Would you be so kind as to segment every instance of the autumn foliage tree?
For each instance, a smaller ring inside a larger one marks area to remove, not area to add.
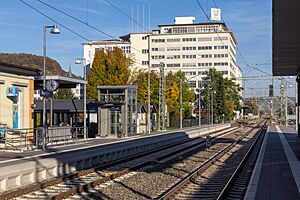
[[[124,85],[128,84],[129,79],[130,75],[130,71],[129,68],[131,64],[131,59],[126,57],[123,52],[121,48],[115,48],[114,50],[106,52],[102,50],[95,53],[95,55],[88,79],[87,90],[87,96],[92,99],[97,99],[97,86],[106,85]]]

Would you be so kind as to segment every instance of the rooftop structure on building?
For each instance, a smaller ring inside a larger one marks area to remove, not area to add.
[[[236,63],[236,52],[237,40],[233,32],[228,28],[224,22],[207,22],[199,23],[195,22],[195,17],[175,17],[175,24],[166,24],[158,25],[159,29],[151,32],[137,33],[130,33],[115,40],[109,40],[95,41],[83,44],[84,50],[84,56],[87,60],[87,64],[91,66],[96,52],[100,50],[110,51],[117,47],[122,49],[126,56],[133,58],[135,63],[131,66],[132,70],[139,69],[147,69],[149,64],[152,70],[159,70],[159,63],[164,62],[166,74],[170,71],[176,72],[180,70],[184,72],[190,81],[190,88],[201,88],[203,85],[203,79],[208,73],[209,68],[213,67],[225,77],[235,79],[241,85],[242,70]]]

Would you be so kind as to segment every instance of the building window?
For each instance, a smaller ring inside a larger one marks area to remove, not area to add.
[[[165,41],[165,39],[152,39],[152,43],[164,43]]]
[[[131,47],[129,46],[122,46],[121,48],[125,54],[127,54],[131,53]]]
[[[214,49],[228,49],[228,46],[226,45],[221,45],[217,46],[214,46]]]
[[[180,42],[180,38],[170,38],[172,39],[167,39],[167,42]]]
[[[200,42],[204,41],[204,42],[208,41],[212,41],[212,38],[208,37],[204,37],[202,38],[198,38],[199,43]]]
[[[142,61],[142,65],[148,65],[149,63],[149,61]]]
[[[198,63],[198,66],[201,67],[208,67],[212,66],[212,63]]]
[[[153,58],[151,59],[165,59],[165,56],[163,55],[156,55],[151,57]]]
[[[196,41],[196,38],[182,38],[182,41],[185,42],[192,42]]]
[[[228,40],[228,37],[214,37],[214,41],[219,41]]]
[[[228,66],[228,62],[220,62],[218,63],[214,63],[214,66]]]
[[[195,47],[182,47],[182,50],[197,50],[197,47],[193,46]]]
[[[167,67],[180,67],[180,63],[175,63],[173,64],[167,64]]]
[[[228,54],[214,54],[214,58],[227,58],[228,56]]]
[[[196,55],[182,55],[182,58],[185,59],[189,59],[196,58]]]
[[[185,67],[196,67],[197,66],[196,63],[183,63],[182,66]]]
[[[167,47],[167,51],[180,51],[180,47]]]
[[[163,47],[159,47],[161,48],[152,48],[152,51],[165,51],[165,48]]]
[[[151,64],[152,68],[157,68],[161,65],[157,64],[152,64],[152,66]]]
[[[199,45],[198,50],[212,50],[212,46],[200,46]]]
[[[198,57],[201,58],[212,58],[212,54],[199,54]]]
[[[180,55],[167,55],[167,59],[180,59]]]
[[[187,33],[188,29],[187,27],[173,27],[173,34],[175,34],[182,33],[180,34],[184,33]]]
[[[147,49],[142,49],[142,53],[145,54],[149,52],[149,50]]]
[[[196,81],[189,81],[189,84],[190,88],[196,88]]]
[[[143,36],[142,39],[143,40],[147,40],[148,37],[147,36]]]

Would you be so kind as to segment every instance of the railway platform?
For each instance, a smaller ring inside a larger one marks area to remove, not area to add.
[[[249,183],[245,197],[246,200],[258,199],[259,200],[266,200],[270,199],[274,200],[285,199],[300,199],[300,140],[295,129],[289,127],[274,125],[270,125],[264,139],[252,176]]]
[[[138,135],[121,139],[103,139],[99,138],[87,140],[80,143],[53,147],[45,151],[41,150],[21,152],[0,152],[0,194],[9,190],[15,189],[39,182],[51,179],[55,177],[60,177],[78,171],[96,166],[116,160],[157,149],[165,146],[178,143],[185,140],[225,129],[230,128],[231,124],[216,124],[212,126],[205,125],[200,127],[186,128],[188,129],[177,130],[155,133],[148,135]]]

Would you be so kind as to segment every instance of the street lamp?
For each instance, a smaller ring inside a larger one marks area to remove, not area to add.
[[[83,65],[85,66],[83,66],[84,72],[83,70],[84,76],[84,87],[83,85],[84,89],[84,99],[83,103],[84,107],[84,119],[83,117],[84,121],[84,139],[87,139],[87,133],[86,118],[86,59],[84,58],[77,58],[75,62],[75,64],[79,64],[83,63],[80,61],[84,61]]]
[[[51,25],[53,26],[43,26],[43,55],[44,59],[43,74],[43,88],[44,92],[46,89],[46,85],[45,87],[46,81],[46,31],[47,29],[51,29],[50,33],[53,34],[60,34],[60,32],[56,25]],[[47,126],[46,121],[46,97],[43,97],[43,148],[45,151],[46,147],[46,130]]]

